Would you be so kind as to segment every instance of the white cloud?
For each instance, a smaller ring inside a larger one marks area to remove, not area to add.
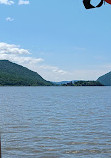
[[[10,5],[14,4],[14,1],[10,0],[0,0],[0,4]]]
[[[29,0],[19,0],[18,5],[26,5],[30,4]]]
[[[0,54],[30,54],[28,50],[19,48],[19,46],[13,44],[9,44],[1,42],[0,45]]]
[[[67,73],[67,72],[55,66],[47,65],[45,64],[44,60],[45,59],[39,58],[30,57],[31,53],[27,50],[25,49],[21,49],[20,46],[15,45],[13,44],[9,44],[2,42],[0,44],[0,60],[9,60],[16,63],[26,67],[34,71],[39,73],[42,77],[48,80],[54,80],[56,81],[61,78],[64,78]]]
[[[25,64],[24,66],[28,67],[30,69],[39,73],[44,79],[52,81],[58,81],[65,80],[66,76],[68,76],[68,72],[61,69],[55,66],[47,65],[44,64],[44,62],[42,63],[40,63],[36,65],[37,64]]]
[[[66,74],[67,72],[55,66],[43,65],[39,67],[42,68],[42,69],[51,71],[55,73],[58,73],[62,75]]]
[[[35,58],[24,56],[20,56],[16,54],[7,54],[3,53],[5,54],[0,54],[0,60],[7,60],[18,63],[19,64],[23,65],[27,64],[31,65],[36,64],[43,61],[43,59],[41,58]]]
[[[10,17],[7,17],[6,20],[7,21],[11,22],[15,20],[14,19]]]
[[[20,46],[15,45],[13,44],[9,44],[1,42],[0,45],[0,60],[5,60],[3,59],[9,60],[16,63],[28,68],[40,74],[44,79],[52,81],[73,80],[95,80],[100,76],[110,71],[111,67],[111,65],[100,65],[96,67],[93,67],[93,69],[88,69],[90,68],[84,69],[78,69],[74,68],[73,72],[72,70],[66,71],[56,66],[49,65],[45,64],[45,63],[44,59],[40,58],[38,58],[32,57],[30,52],[26,49],[21,49]]]

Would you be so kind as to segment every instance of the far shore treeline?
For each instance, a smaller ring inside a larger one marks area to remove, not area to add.
[[[62,84],[62,86],[105,86],[102,84],[98,81],[77,81],[73,83],[72,81],[66,84]]]
[[[80,81],[82,80],[69,81],[55,82],[47,81],[40,76],[37,72],[34,72],[25,67],[22,66],[15,63],[13,63],[7,60],[0,60],[0,86],[111,86],[111,72],[100,77],[95,81]]]

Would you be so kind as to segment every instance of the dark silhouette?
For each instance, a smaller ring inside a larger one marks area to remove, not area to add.
[[[102,0],[100,0],[102,1],[95,7],[100,7],[104,4],[102,3],[106,1]]]
[[[101,0],[101,1],[97,6],[93,6],[91,3],[91,0],[83,0],[83,3],[86,9],[97,8],[95,7],[100,7],[104,4],[102,3],[106,0]]]

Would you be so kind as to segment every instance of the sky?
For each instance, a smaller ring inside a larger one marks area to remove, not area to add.
[[[94,9],[86,10],[83,5],[82,0],[0,0],[0,60],[6,59],[16,63],[24,66],[30,69],[39,73],[44,79],[52,81],[75,80],[96,80],[100,76],[110,71],[111,71],[111,5],[107,4],[107,3],[100,8]],[[95,5],[101,1],[93,0],[90,2]]]

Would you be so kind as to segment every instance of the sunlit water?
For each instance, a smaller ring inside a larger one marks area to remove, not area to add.
[[[110,158],[111,156],[111,87],[0,87],[0,123],[2,135],[2,158]]]

